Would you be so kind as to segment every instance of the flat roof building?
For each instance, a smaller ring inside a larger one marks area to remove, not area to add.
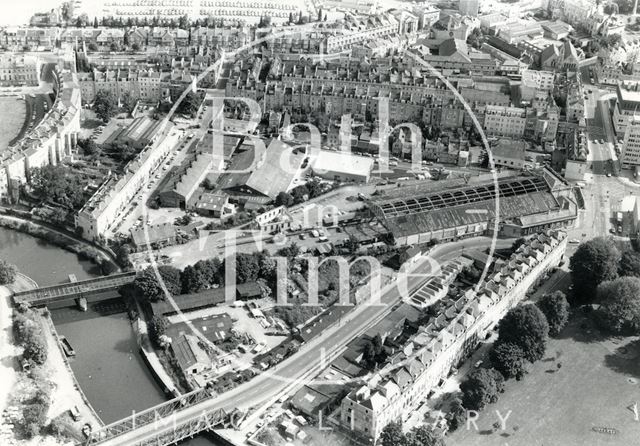
[[[329,151],[321,151],[312,163],[312,169],[314,174],[323,178],[343,182],[368,182],[373,168],[374,162],[373,158],[356,155],[349,153]]]

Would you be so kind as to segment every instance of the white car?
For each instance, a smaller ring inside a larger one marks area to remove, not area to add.
[[[568,241],[570,242],[568,243],[573,244],[578,244],[581,242],[577,239],[572,239]]]

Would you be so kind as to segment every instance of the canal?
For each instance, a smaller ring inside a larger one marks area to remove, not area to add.
[[[81,312],[73,308],[52,309],[51,315],[59,334],[66,336],[76,351],[76,356],[70,363],[78,382],[96,411],[105,423],[110,423],[130,415],[134,411],[139,411],[158,404],[167,400],[143,361],[138,349],[134,332],[127,315],[123,301],[113,292],[109,299],[91,304],[88,312]],[[95,277],[99,271],[89,262],[79,260],[76,255],[28,235],[0,227],[0,258],[16,264],[20,271],[35,280],[41,286],[68,282],[68,274],[75,274],[79,280]],[[213,446],[212,442],[202,437],[180,444],[184,446]]]

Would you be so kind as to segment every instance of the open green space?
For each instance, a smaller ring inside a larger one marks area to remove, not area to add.
[[[26,109],[25,101],[17,98],[19,97],[0,97],[0,154],[8,147],[10,142],[19,134],[25,121]]]
[[[477,423],[478,429],[462,427],[447,437],[447,444],[459,446],[505,446],[549,446],[553,445],[574,446],[618,445],[623,446],[640,444],[640,421],[636,420],[631,406],[636,402],[640,405],[640,337],[613,338],[605,336],[582,314],[576,314],[559,338],[550,340],[545,358],[531,366],[530,371],[521,382],[511,380],[506,383],[504,392],[497,403],[488,405],[479,415]],[[494,429],[493,424],[499,421],[496,409],[504,417],[512,410],[506,421],[506,430]]]

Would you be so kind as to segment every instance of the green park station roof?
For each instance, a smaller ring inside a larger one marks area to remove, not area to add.
[[[436,191],[426,188],[395,191],[391,193],[372,197],[369,203],[387,229],[396,237],[409,235],[490,221],[497,217],[502,220],[555,210],[560,207],[546,179],[538,175],[522,175],[514,177],[505,177],[497,179],[497,186],[492,178],[473,184],[460,184],[459,179],[452,182],[444,181]],[[499,215],[496,215],[496,197],[499,197]]]

